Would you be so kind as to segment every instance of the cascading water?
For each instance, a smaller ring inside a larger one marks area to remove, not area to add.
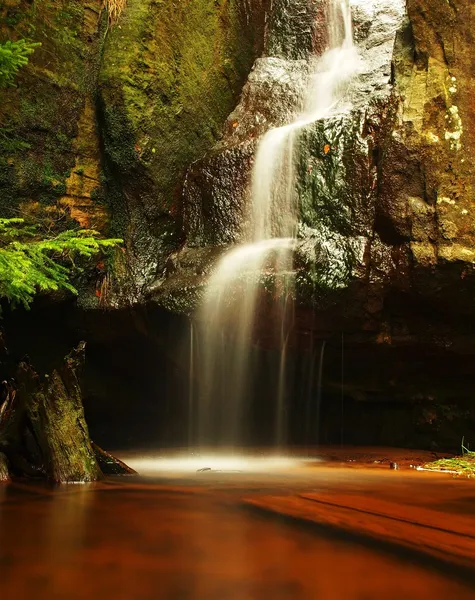
[[[303,104],[303,110],[292,123],[268,131],[258,145],[252,176],[252,201],[245,237],[249,242],[230,251],[223,256],[208,283],[203,304],[198,315],[203,341],[203,362],[200,375],[201,382],[197,400],[199,444],[237,445],[246,438],[242,429],[248,397],[252,394],[252,336],[259,296],[264,281],[270,277],[285,300],[292,284],[292,251],[297,241],[298,205],[294,168],[294,156],[297,149],[297,135],[300,130],[329,115],[340,107],[345,94],[345,85],[359,69],[359,56],[353,43],[351,10],[348,0],[329,0],[328,21],[328,49],[323,56],[312,61],[307,94]],[[281,351],[278,384],[275,434],[277,443],[282,443],[285,436],[285,419],[284,395],[288,332],[287,321],[288,306],[284,300],[281,312],[282,320],[280,325]]]
[[[188,444],[190,448],[193,444],[194,440],[193,430],[194,424],[194,412],[195,408],[194,403],[194,380],[195,372],[194,374],[195,362],[195,342],[194,325],[192,321],[190,321],[189,346],[189,378],[188,401]]]
[[[321,348],[320,355],[318,374],[317,394],[316,417],[316,434],[317,446],[320,440],[320,416],[322,395],[323,375],[323,368],[325,349],[326,345],[326,341],[323,341]]]

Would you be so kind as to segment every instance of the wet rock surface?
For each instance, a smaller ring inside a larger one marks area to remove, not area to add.
[[[297,286],[295,343],[306,345],[310,337],[336,341],[344,330],[349,363],[344,393],[357,400],[389,399],[423,401],[438,415],[426,425],[440,423],[458,402],[457,419],[471,419],[469,364],[475,356],[473,306],[475,299],[473,241],[471,218],[474,178],[471,157],[474,142],[473,111],[469,108],[473,91],[471,54],[473,7],[465,0],[439,5],[428,0],[416,2],[386,2],[352,2],[355,36],[361,58],[361,73],[353,81],[346,98],[327,119],[306,128],[299,137],[298,184],[300,203],[299,249],[296,256]],[[309,54],[297,55],[268,43],[268,53],[274,48],[275,56],[266,55],[256,62],[238,105],[227,121],[225,136],[211,154],[192,167],[184,194],[188,247],[174,256],[174,269],[161,285],[158,279],[151,295],[159,304],[190,313],[213,264],[197,246],[217,245],[216,252],[208,251],[206,256],[217,256],[227,245],[239,242],[245,228],[253,154],[260,137],[269,128],[289,121],[299,110],[310,67]],[[270,338],[269,301],[263,301],[256,338],[261,343]],[[291,24],[290,11],[299,11],[299,3],[282,5],[279,9]],[[315,5],[317,23],[323,19],[324,5]]]
[[[111,30],[106,41],[98,88],[100,99],[99,119],[103,128],[104,153],[108,182],[107,198],[113,205],[113,225],[127,241],[125,277],[119,278],[118,295],[135,302],[140,299],[145,285],[163,271],[168,255],[181,245],[182,237],[181,227],[182,218],[181,191],[186,170],[212,148],[221,135],[222,124],[233,107],[256,54],[262,48],[264,3],[239,0],[230,3],[201,0],[192,3],[131,0],[123,14],[120,25]]]
[[[314,287],[318,284],[330,289],[347,285],[355,270],[363,267],[364,251],[372,239],[377,189],[378,149],[389,129],[395,108],[394,91],[391,85],[391,63],[396,34],[404,22],[404,3],[355,3],[354,14],[356,37],[361,58],[360,72],[350,85],[346,96],[329,117],[303,129],[298,138],[297,185],[300,201],[300,254],[302,287]],[[228,119],[225,137],[212,152],[189,171],[184,191],[185,224],[188,246],[223,245],[242,241],[248,218],[246,213],[250,200],[250,183],[254,152],[261,136],[271,128],[288,124],[302,111],[305,93],[316,57],[307,51],[305,58],[296,57],[289,51],[286,56],[266,57],[257,60],[245,86],[239,104]],[[316,29],[326,22],[326,3],[315,5]],[[172,276],[179,288],[180,268]],[[298,3],[292,3],[292,9],[300,14]],[[314,48],[320,54],[324,46]]]
[[[129,0],[118,24],[107,27],[106,2],[95,0],[84,3],[66,0],[56,2],[15,0],[0,5],[0,31],[3,39],[28,39],[41,44],[29,58],[29,64],[19,72],[17,86],[2,90],[0,156],[1,217],[22,216],[59,231],[65,228],[91,227],[107,235],[124,238],[125,251],[110,257],[99,274],[92,269],[80,284],[80,304],[88,309],[131,304],[141,298],[142,287],[163,270],[168,255],[180,246],[182,215],[180,195],[186,169],[219,140],[223,123],[233,108],[256,55],[261,53],[264,43],[264,21],[268,3],[264,0],[174,2]]]

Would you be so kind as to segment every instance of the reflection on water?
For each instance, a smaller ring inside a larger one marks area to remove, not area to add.
[[[45,518],[42,524],[42,536],[46,543],[44,549],[52,562],[68,562],[84,546],[86,533],[88,528],[88,514],[90,506],[94,503],[95,497],[87,485],[72,486],[65,492],[54,493],[47,502]]]

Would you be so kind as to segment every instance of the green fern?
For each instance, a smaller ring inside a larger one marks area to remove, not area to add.
[[[56,291],[63,288],[77,295],[77,290],[70,281],[70,277],[77,268],[74,262],[74,257],[83,257],[87,259],[96,256],[104,249],[118,245],[123,240],[115,239],[100,239],[98,232],[91,230],[65,231],[55,236],[41,237],[34,226],[25,224],[24,219],[0,219],[0,295],[14,306],[21,304],[28,308],[37,291]]]
[[[0,87],[5,87],[14,85],[15,78],[19,70],[28,63],[28,58],[41,43],[32,43],[23,39],[16,41],[6,41],[0,45]]]

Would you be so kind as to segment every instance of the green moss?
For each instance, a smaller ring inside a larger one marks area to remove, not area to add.
[[[465,452],[462,456],[451,458],[446,458],[425,464],[423,468],[427,470],[447,472],[470,477],[475,476],[475,452]]]
[[[234,107],[238,92],[252,64],[254,52],[252,36],[246,34],[239,12],[239,3],[235,0],[205,0],[185,1],[129,0],[119,26],[110,31],[105,47],[100,80],[100,89],[105,151],[114,180],[118,178],[127,186],[132,175],[134,182],[134,193],[164,223],[162,217],[179,212],[179,192],[186,168],[206,152],[219,138],[224,121]]]
[[[25,13],[15,8],[7,9],[4,22],[7,27],[12,28],[18,25],[25,17]]]
[[[0,216],[8,217],[17,214],[21,204],[35,202],[49,206],[56,203],[66,191],[66,180],[75,164],[77,148],[73,145],[78,132],[78,123],[84,108],[87,96],[92,90],[99,40],[94,40],[86,30],[86,15],[84,3],[79,0],[37,0],[33,3],[26,0],[18,0],[16,9],[7,9],[0,4],[0,35],[13,40],[25,38],[42,44],[30,58],[28,66],[22,70],[17,79],[17,88],[5,90],[0,107],[0,121],[3,126],[0,132]]]
[[[177,314],[187,315],[192,316],[201,297],[201,291],[197,288],[191,288],[189,289],[185,288],[183,289],[174,291],[174,292],[163,296],[158,299],[158,304],[164,308]]]
[[[135,135],[130,122],[122,99],[120,90],[116,90],[114,95],[110,98],[111,102],[103,105],[102,110],[102,114],[104,121],[104,143],[107,156],[113,166],[119,169],[126,175],[138,167],[138,157],[135,147]]]
[[[4,128],[0,130],[0,153],[5,156],[5,155],[9,155],[9,156],[24,152],[25,151],[31,149],[31,144],[25,141],[20,137],[18,137],[17,133],[12,129],[8,129]]]

